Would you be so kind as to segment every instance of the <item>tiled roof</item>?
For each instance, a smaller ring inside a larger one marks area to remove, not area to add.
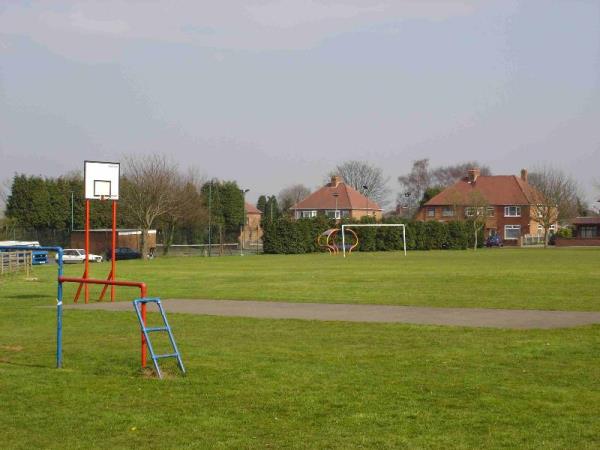
[[[368,198],[343,182],[340,182],[336,185],[330,182],[293,206],[292,210],[304,209],[313,210],[324,210],[322,209],[334,210],[336,206],[336,198],[332,195],[338,192],[337,203],[337,209],[366,210],[382,210],[376,202]]]
[[[537,193],[535,189],[527,182],[516,176],[478,176],[474,183],[470,183],[467,178],[462,179],[429,200],[425,205],[430,206],[457,205],[465,205],[471,203],[473,193],[476,192],[484,197],[487,203],[491,205],[529,205],[534,204]]]
[[[246,214],[262,214],[262,212],[252,204],[246,202],[245,204],[245,208]]]
[[[576,225],[600,225],[600,216],[596,216],[594,217],[578,217],[574,219],[572,223]]]

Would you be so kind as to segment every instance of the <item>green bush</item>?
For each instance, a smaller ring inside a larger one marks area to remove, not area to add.
[[[265,253],[292,254],[316,252],[323,251],[317,244],[317,239],[319,235],[328,229],[340,226],[335,221],[322,216],[316,218],[295,220],[285,217],[280,218],[270,223],[264,223],[263,247]],[[472,225],[467,222],[455,221],[446,223],[434,221],[423,222],[406,220],[392,217],[384,219],[383,223],[402,223],[406,225],[406,242],[408,250],[461,249],[472,247],[474,242]],[[358,251],[390,251],[403,249],[402,232],[401,227],[354,227],[359,240]],[[352,220],[345,220],[344,224],[361,223],[373,223],[373,218],[364,218],[359,222]],[[484,244],[482,230],[478,239],[479,247]]]

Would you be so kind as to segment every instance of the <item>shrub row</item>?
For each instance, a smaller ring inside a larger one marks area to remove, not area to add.
[[[322,251],[316,243],[317,237],[327,229],[336,227],[335,221],[322,217],[318,217],[311,219],[301,219],[296,221],[288,218],[281,218],[270,223],[263,223],[263,248],[265,253],[280,254],[295,254]],[[406,241],[408,250],[459,249],[464,249],[474,246],[473,225],[467,221],[456,221],[444,223],[433,221],[424,222],[416,221],[409,221],[397,218],[386,218],[382,223],[402,223],[406,225]],[[354,229],[359,239],[358,251],[382,251],[401,250],[403,246],[402,241],[402,229],[398,227],[358,227]],[[483,232],[479,232],[478,241],[480,247],[483,243]],[[368,224],[369,220],[364,218],[361,222]],[[344,221],[348,224],[359,222],[353,221]]]

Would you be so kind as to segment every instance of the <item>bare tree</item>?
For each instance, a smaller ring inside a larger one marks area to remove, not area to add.
[[[201,187],[205,182],[204,177],[200,176],[196,170],[190,169],[186,175],[177,174],[172,184],[172,206],[159,220],[159,225],[161,229],[163,238],[163,254],[167,256],[170,247],[173,243],[176,228],[180,225],[192,226],[203,222],[207,216],[207,211],[203,204],[203,198],[201,192]]]
[[[390,177],[384,177],[382,169],[376,167],[365,161],[349,160],[337,165],[328,175],[328,179],[332,176],[339,175],[345,183],[369,198],[374,200],[382,207],[388,202],[388,198],[390,191],[387,186]]]
[[[491,171],[489,167],[481,165],[476,161],[466,162],[448,166],[442,166],[431,169],[429,165],[429,159],[426,158],[414,161],[410,173],[397,178],[401,186],[401,191],[398,195],[397,202],[406,209],[409,216],[414,215],[423,202],[425,194],[430,190],[443,190],[466,176],[468,169],[473,168],[479,168],[481,176],[487,176],[491,175]]]
[[[529,174],[528,181],[535,189],[532,193],[533,201],[531,208],[531,212],[532,218],[538,222],[543,228],[544,232],[544,246],[547,248],[549,232],[552,226],[561,221],[574,217],[577,213],[578,187],[574,180],[559,169],[547,166],[543,166],[535,169],[533,173]]]
[[[279,192],[278,197],[278,203],[280,208],[282,212],[286,212],[294,205],[311,194],[311,190],[302,184],[294,184],[283,189]]]
[[[175,200],[178,172],[176,164],[163,155],[155,155],[143,156],[128,156],[124,158],[123,171],[123,176],[121,184],[122,209],[131,222],[140,228],[142,232],[142,254],[144,258],[148,258],[149,251],[148,244],[148,231],[155,226],[156,220],[178,209],[178,204]]]
[[[407,209],[407,213],[411,216],[415,214],[419,207],[419,203],[425,192],[432,184],[432,179],[429,167],[429,158],[413,161],[413,165],[410,173],[398,177],[398,182],[402,185],[402,190],[398,195],[398,203],[402,205]]]
[[[453,165],[437,167],[431,171],[432,181],[433,185],[442,187],[446,187],[450,186],[464,177],[468,170],[472,168],[478,168],[480,171],[480,176],[488,176],[492,174],[491,169],[487,166],[479,164],[477,161],[470,161],[468,162],[460,163]]]
[[[487,220],[491,215],[492,211],[488,201],[481,192],[474,190],[469,193],[465,207],[465,217],[471,222],[474,235],[474,246],[473,248],[476,252],[478,245],[478,238],[479,234],[486,224]]]

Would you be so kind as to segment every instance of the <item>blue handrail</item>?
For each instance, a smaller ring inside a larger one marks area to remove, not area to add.
[[[62,319],[63,313],[62,309],[63,297],[63,287],[60,278],[63,274],[63,248],[58,246],[43,246],[35,247],[13,246],[0,246],[0,250],[12,251],[32,250],[40,250],[52,252],[56,252],[58,255],[58,273],[57,284],[58,282],[57,291],[57,338],[56,361],[56,367],[61,369],[62,365]]]

